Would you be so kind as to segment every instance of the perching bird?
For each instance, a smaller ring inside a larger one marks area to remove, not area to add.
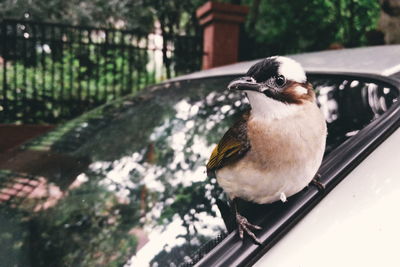
[[[235,215],[240,237],[243,238],[243,231],[251,236],[255,242],[260,243],[252,231],[261,228],[248,222],[246,218],[238,213],[236,203],[237,198],[260,204],[266,204],[280,200],[285,202],[287,197],[294,195],[305,187],[312,181],[321,163],[325,147],[327,131],[324,117],[317,105],[315,94],[310,83],[308,83],[303,69],[299,63],[287,57],[276,56],[267,58],[253,65],[248,71],[245,77],[234,80],[228,85],[228,90],[239,90],[245,92],[252,109],[247,113],[227,131],[214,149],[207,165],[207,171],[209,175],[215,174],[217,181],[234,203]]]

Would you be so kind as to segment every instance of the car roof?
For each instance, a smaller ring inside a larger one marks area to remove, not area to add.
[[[380,75],[385,76],[389,76],[400,71],[400,45],[385,45],[383,46],[377,46],[324,51],[298,54],[294,55],[286,55],[289,57],[301,63],[306,72],[313,72],[330,73],[334,72],[347,73],[358,73]],[[235,75],[244,75],[252,65],[261,59],[256,60],[247,61],[214,68],[185,75],[169,80],[170,81],[204,78],[216,76]]]

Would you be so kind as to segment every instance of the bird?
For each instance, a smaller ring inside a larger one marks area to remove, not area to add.
[[[247,98],[251,108],[240,117],[227,131],[213,150],[206,166],[208,177],[214,176],[233,204],[234,213],[241,240],[246,232],[257,244],[262,244],[253,231],[260,230],[260,226],[252,224],[238,212],[237,203],[239,199],[259,204],[267,204],[279,201],[286,202],[287,198],[299,192],[311,183],[323,188],[316,175],[321,164],[326,145],[327,128],[324,116],[317,104],[316,95],[311,84],[307,79],[304,69],[298,62],[288,57],[280,56],[273,56],[264,59],[251,66],[245,76],[231,81],[228,86],[228,90],[244,92]]]

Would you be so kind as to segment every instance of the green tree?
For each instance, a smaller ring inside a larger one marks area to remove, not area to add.
[[[309,0],[300,0],[296,1],[282,0],[269,0],[265,1],[255,0],[243,0],[242,3],[250,6],[250,13],[246,22],[245,31],[248,38],[246,41],[251,43],[259,49],[252,49],[247,46],[247,50],[254,51],[253,54],[247,52],[247,57],[258,57],[262,55],[295,53],[307,51],[313,51],[326,49],[333,43],[339,43],[346,47],[355,47],[367,44],[366,32],[375,29],[379,13],[379,5],[377,1],[358,0],[337,0],[333,1]]]
[[[160,22],[162,31],[169,34],[194,34],[197,28],[197,23],[195,15],[195,9],[206,1],[204,0],[192,0],[188,1],[168,0],[148,0],[138,1],[124,0],[118,1],[96,0],[74,0],[70,1],[54,0],[49,1],[41,0],[7,0],[0,2],[0,19],[9,18],[31,19],[37,21],[60,22],[77,25],[84,25],[114,27],[116,26],[128,29],[138,29],[149,32],[153,27],[156,20]]]
[[[0,18],[10,18],[31,19],[35,21],[58,22],[76,25],[84,25],[110,27],[114,27],[119,22],[119,27],[134,29],[139,29],[142,31],[150,31],[153,27],[154,19],[150,9],[142,6],[142,1],[130,1],[126,0],[118,1],[96,0],[87,0],[81,1],[74,0],[70,1],[54,0],[49,1],[41,0],[5,0],[0,5]]]

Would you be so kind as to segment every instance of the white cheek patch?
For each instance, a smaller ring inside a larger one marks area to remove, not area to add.
[[[297,62],[290,58],[279,56],[274,57],[276,61],[278,61],[280,64],[278,71],[280,74],[286,77],[286,79],[302,83],[306,82],[306,76],[304,71],[301,65]]]
[[[305,88],[301,86],[297,86],[293,89],[300,95],[308,94],[308,90]]]

